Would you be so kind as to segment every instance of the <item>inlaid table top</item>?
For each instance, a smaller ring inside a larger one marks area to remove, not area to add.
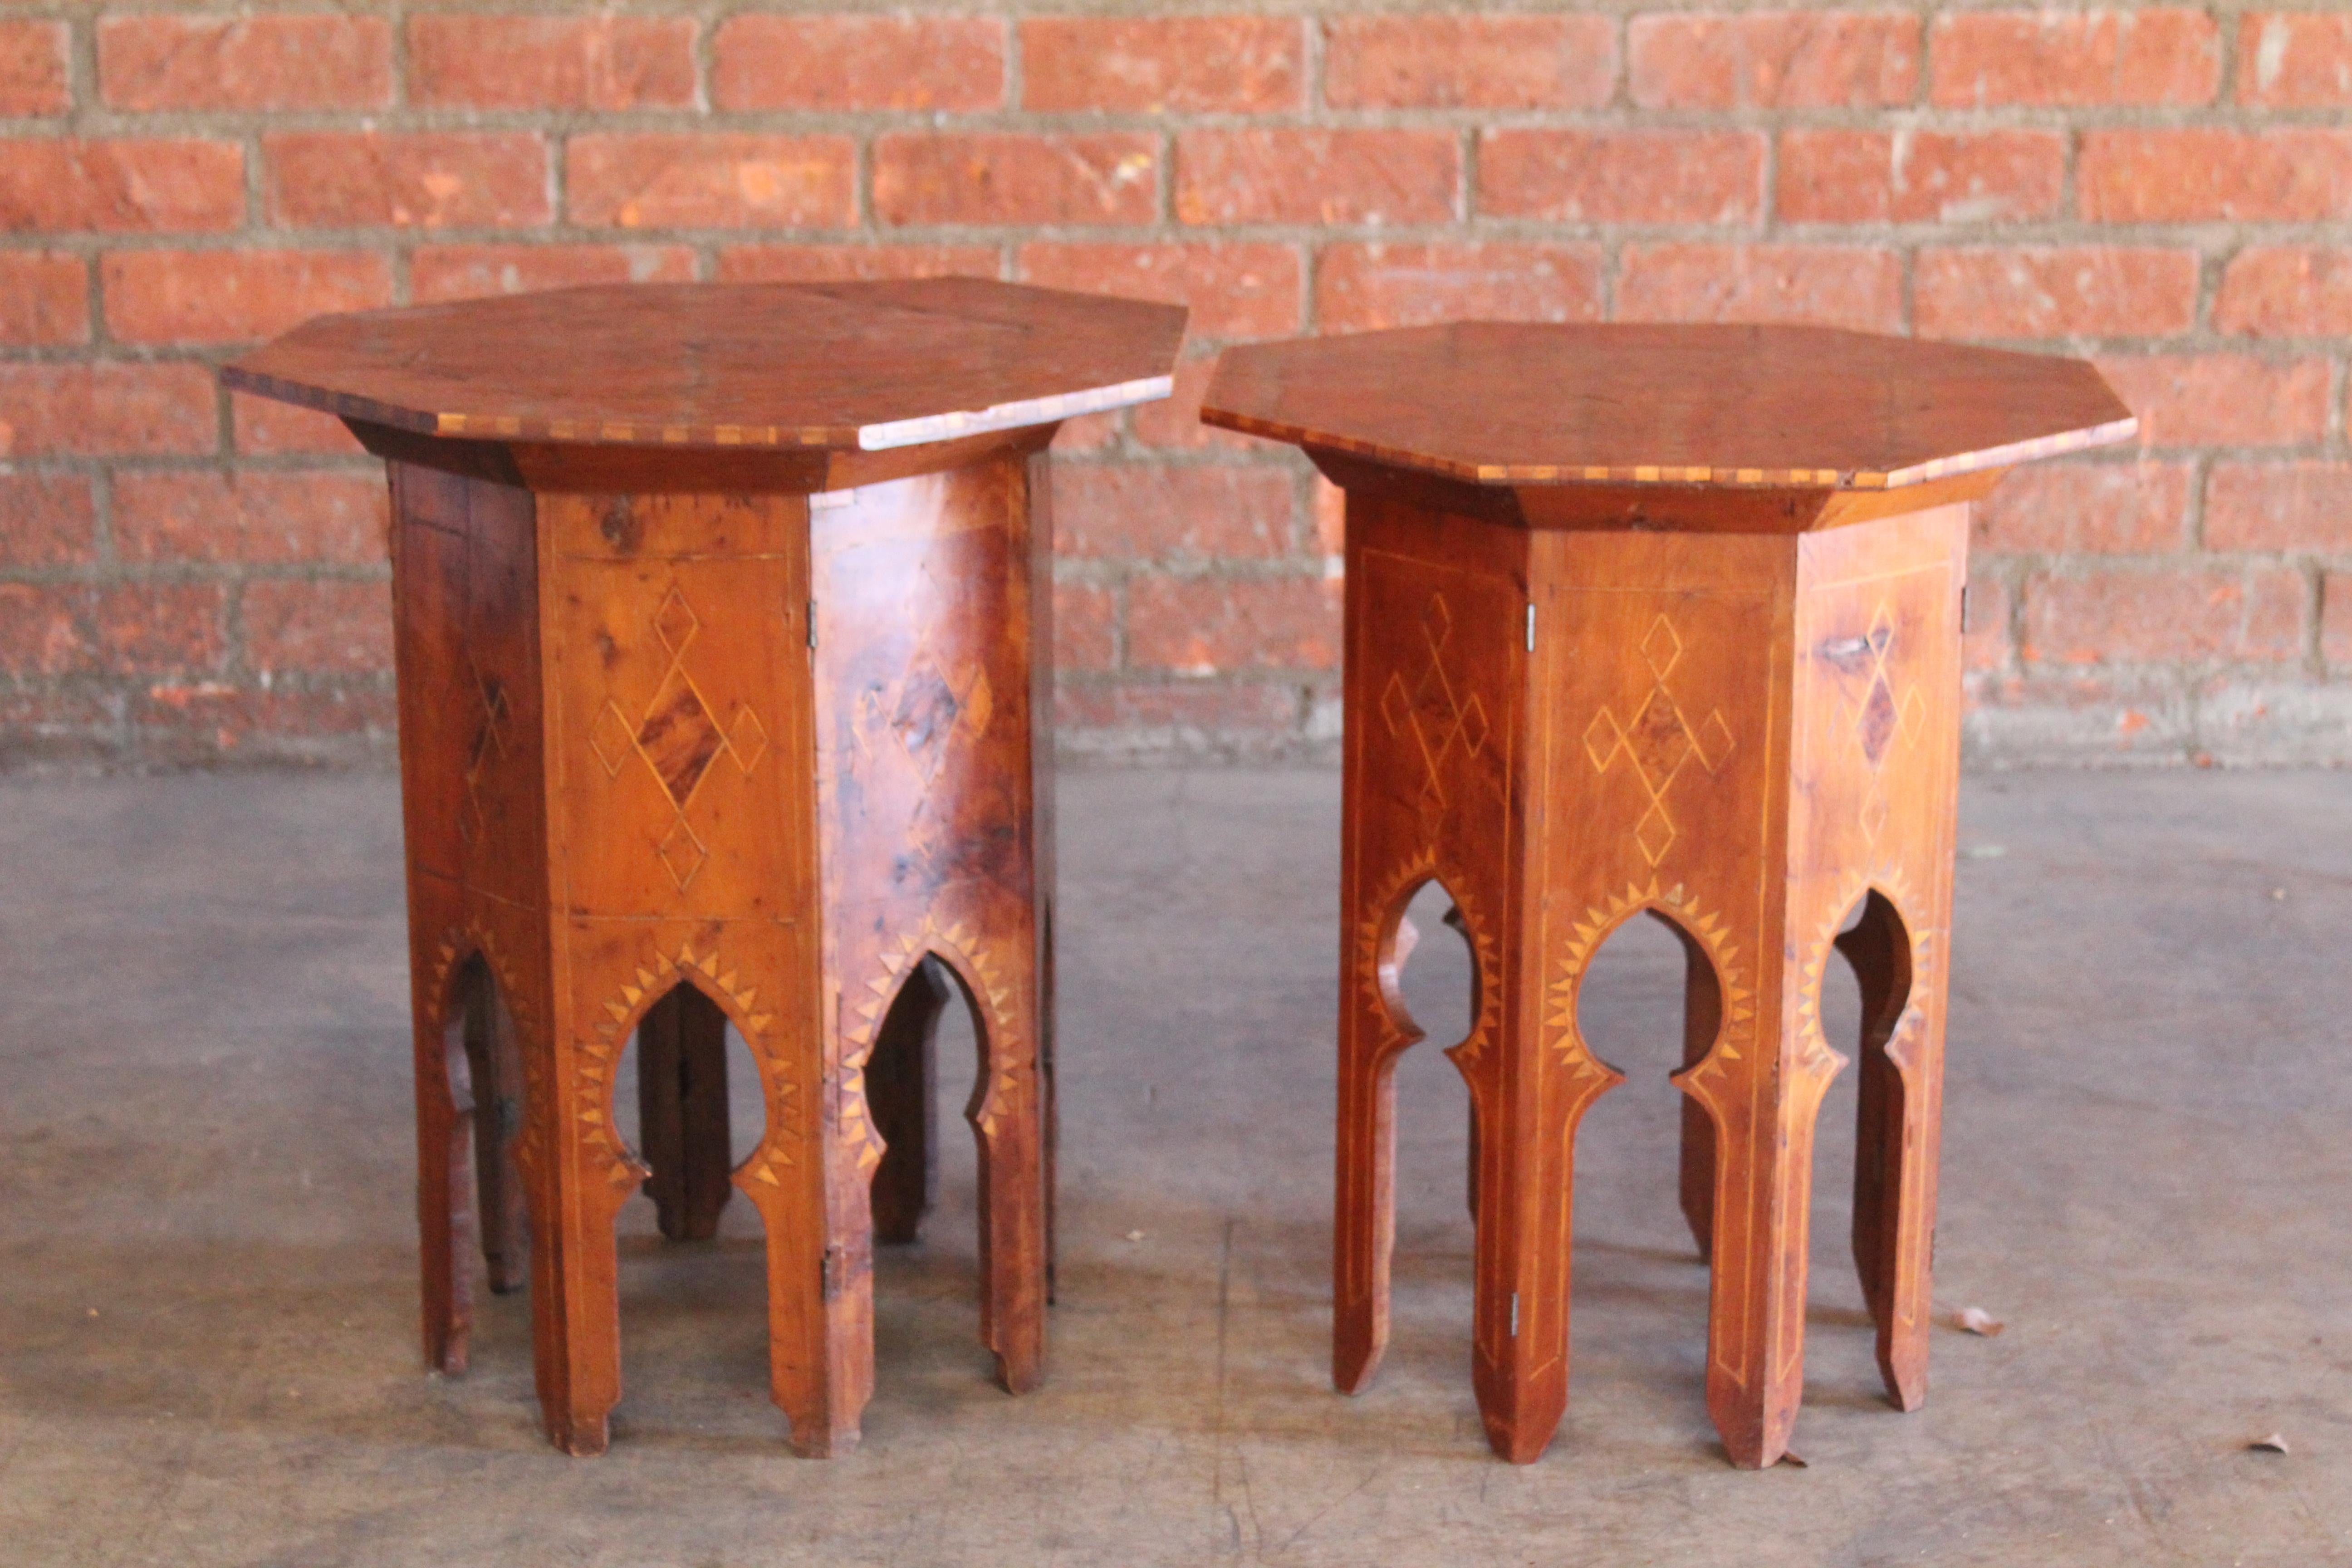
[[[2091,365],[2076,361],[1819,328],[1702,325],[1555,325],[1472,322],[1238,347],[1224,352],[1202,405],[1206,423],[1482,484],[1651,483],[1875,489],[1895,488],[2132,438],[2137,423]]]
[[[967,279],[811,284],[617,285],[320,317],[223,370],[226,385],[398,429],[445,437],[629,445],[883,449],[1036,425],[1165,396],[1186,313],[1179,308]]]

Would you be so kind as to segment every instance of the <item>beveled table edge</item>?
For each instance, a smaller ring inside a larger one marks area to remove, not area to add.
[[[1673,484],[1748,489],[1891,489],[2134,440],[2140,427],[2137,416],[2051,436],[1969,452],[1892,470],[1741,468],[1661,465],[1600,466],[1465,463],[1213,407],[1204,402],[1201,416],[1204,424],[1294,445],[1339,451],[1393,467],[1413,469],[1479,485],[1562,484]]]
[[[423,414],[362,397],[282,380],[232,363],[220,367],[217,377],[224,387],[336,416],[424,435],[481,440],[525,439],[575,444],[718,448],[751,447],[821,447],[884,450],[1039,425],[1164,399],[1172,395],[1172,374],[1042,397],[865,426],[786,426],[644,424],[635,422],[551,420],[454,413]]]

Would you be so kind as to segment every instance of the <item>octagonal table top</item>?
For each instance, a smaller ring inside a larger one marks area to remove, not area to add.
[[[2074,360],[1805,326],[1566,325],[1469,322],[1235,347],[1220,356],[1202,412],[1211,425],[1480,484],[1644,483],[1885,489],[2133,438],[2137,421],[2090,363]]]
[[[439,437],[624,445],[882,449],[1032,426],[1166,396],[1187,313],[1181,308],[961,278],[843,283],[614,285],[319,317],[223,369],[225,385],[354,419]]]

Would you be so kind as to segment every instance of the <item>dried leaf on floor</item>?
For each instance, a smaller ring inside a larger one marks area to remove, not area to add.
[[[2006,1324],[1980,1308],[1970,1306],[1960,1309],[1951,1319],[1953,1326],[1971,1333],[1985,1337],[1995,1337],[2004,1331]]]
[[[2292,1451],[2283,1434],[2273,1433],[2246,1444],[2248,1451],[2273,1452],[2284,1455]]]
[[[1810,1468],[1808,1462],[1792,1451],[1783,1452],[1777,1464],[1797,1468]]]

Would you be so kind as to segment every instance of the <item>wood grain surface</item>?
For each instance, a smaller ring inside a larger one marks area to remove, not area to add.
[[[820,284],[614,285],[321,317],[224,368],[223,384],[397,430],[452,437],[613,445],[885,449],[1054,421],[1165,396],[1186,313],[1179,308],[962,278]]]
[[[1222,354],[1202,406],[1207,424],[1486,485],[1601,484],[1845,489],[1894,489],[2132,438],[2137,424],[2093,367],[2082,362],[1812,327],[1507,324],[1476,322],[1234,347]]]

